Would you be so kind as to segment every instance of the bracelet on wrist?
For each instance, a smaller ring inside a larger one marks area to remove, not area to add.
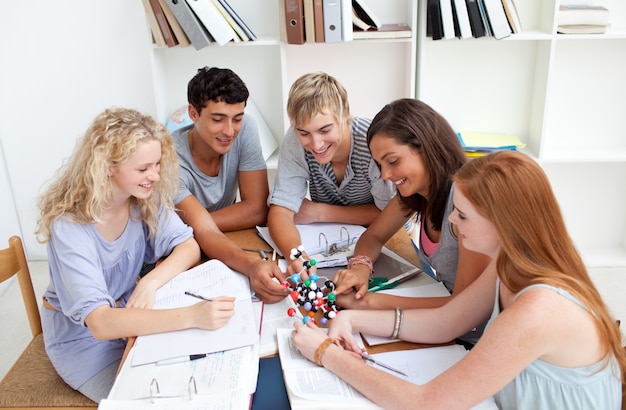
[[[356,255],[350,258],[349,258],[347,267],[350,269],[355,265],[358,264],[362,264],[368,267],[369,268],[371,273],[373,273],[373,263],[372,259],[368,256],[364,255]]]
[[[316,350],[314,359],[316,364],[319,366],[323,367],[321,360],[323,355],[330,344],[334,344],[338,346],[340,346],[338,341],[335,339],[328,337],[318,346]]]
[[[402,322],[403,316],[403,312],[399,307],[395,307],[395,316],[394,327],[393,331],[390,336],[391,339],[395,339],[399,338]]]

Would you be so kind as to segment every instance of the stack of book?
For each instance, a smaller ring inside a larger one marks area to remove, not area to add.
[[[518,150],[526,146],[515,134],[482,133],[484,132],[459,132],[457,135],[462,146],[466,153],[466,157],[474,157],[483,156],[493,152],[505,150]]]
[[[609,10],[601,6],[578,4],[569,4],[559,6],[557,32],[564,34],[600,34],[605,33],[610,23],[609,14]]]
[[[427,7],[427,36],[434,40],[459,38],[460,39],[486,37],[493,37],[499,40],[507,37],[514,33],[522,32],[521,22],[513,0],[428,0]]]
[[[171,47],[192,45],[198,50],[214,42],[222,46],[230,42],[242,42],[255,40],[256,36],[229,4],[226,0],[142,0],[150,26],[153,40],[156,45]]]

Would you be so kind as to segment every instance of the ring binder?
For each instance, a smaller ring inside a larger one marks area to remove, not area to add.
[[[349,231],[346,226],[341,226],[339,233],[339,241],[329,245],[327,237],[324,232],[320,232],[318,236],[318,247],[323,250],[319,252],[325,257],[329,257],[337,253],[348,252],[354,241],[355,244],[357,238],[351,238]],[[346,231],[347,239],[344,245],[343,232]],[[325,247],[322,247],[321,241],[323,236],[325,243]]]
[[[188,385],[188,396],[191,401],[198,393],[196,381],[194,376],[192,375],[189,380]],[[192,384],[193,386],[193,393],[192,390]]]
[[[161,396],[159,384],[157,378],[151,378],[149,393],[150,391],[149,399],[151,404],[155,404],[155,399],[164,398],[170,398],[185,397],[183,396]],[[198,390],[196,380],[192,374],[189,379],[187,388],[188,394],[187,396],[189,400],[193,400],[198,394]],[[142,400],[145,398],[138,398],[137,400]]]
[[[160,390],[157,379],[155,378],[154,377],[151,381],[150,388],[150,401],[153,405],[155,401],[154,399],[158,397],[154,394],[154,388],[156,385],[156,393],[157,395],[160,394]]]

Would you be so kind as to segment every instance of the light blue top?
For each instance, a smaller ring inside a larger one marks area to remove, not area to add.
[[[602,361],[586,367],[572,368],[566,368],[554,365],[538,359],[533,362],[525,369],[510,383],[494,396],[499,409],[526,409],[530,410],[551,409],[601,409],[606,410],[621,409],[622,396],[620,371],[617,361],[613,358],[605,368]],[[518,293],[516,297],[526,290],[535,287],[541,287],[550,289],[585,308],[583,304],[565,290],[544,284],[535,284],[527,287]],[[496,296],[493,313],[489,323],[500,313],[499,302],[500,278],[497,279]]]
[[[221,157],[220,167],[217,176],[208,176],[199,169],[192,158],[188,140],[188,132],[194,126],[192,124],[172,132],[172,137],[175,143],[179,162],[179,174],[182,185],[174,201],[176,205],[188,196],[193,195],[210,212],[217,211],[233,204],[236,200],[238,188],[238,171],[254,171],[266,169],[266,163],[263,157],[257,126],[254,118],[248,115],[244,115],[241,127],[229,151]]]
[[[169,254],[175,247],[193,236],[193,230],[183,223],[176,214],[162,209],[160,213],[160,224],[157,235],[147,239],[147,229],[134,212],[135,218],[130,218],[122,235],[112,243],[104,239],[93,224],[81,224],[62,219],[53,223],[51,231],[52,235],[47,246],[51,281],[44,296],[58,311],[41,308],[41,315],[46,352],[55,368],[64,381],[75,389],[112,363],[122,357],[126,343],[123,339],[107,340],[95,340],[85,323],[85,318],[98,307],[103,305],[116,306],[116,301],[120,299],[123,307],[135,288],[139,273],[144,263],[152,263]]]

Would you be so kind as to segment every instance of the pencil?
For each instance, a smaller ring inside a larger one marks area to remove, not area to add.
[[[206,301],[208,301],[212,302],[213,300],[213,299],[205,297],[201,295],[194,293],[190,291],[185,291],[184,294],[187,295],[192,296],[192,297]]]

